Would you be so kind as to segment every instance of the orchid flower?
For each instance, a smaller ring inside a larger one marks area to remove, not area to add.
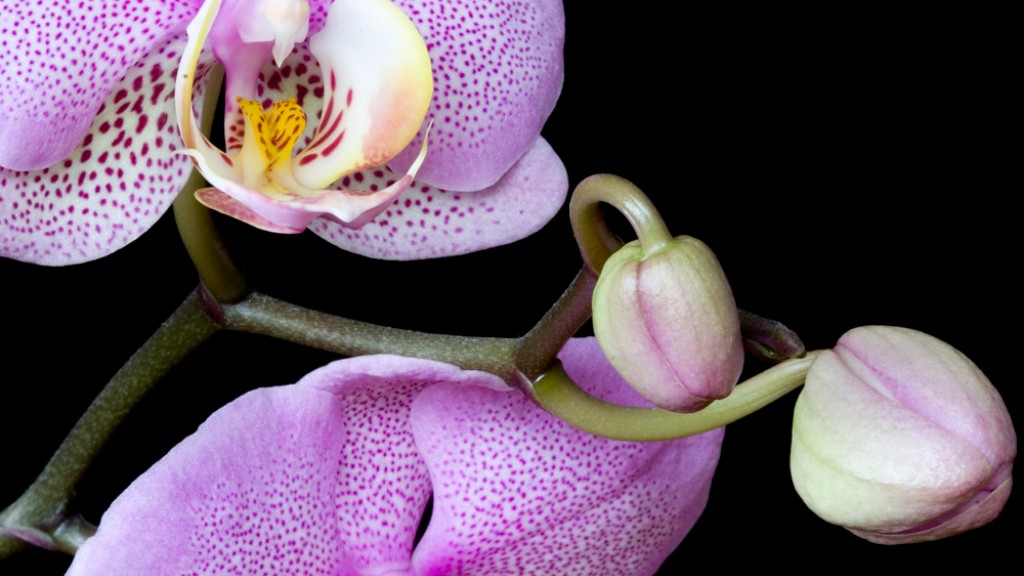
[[[246,118],[235,98],[244,98],[266,108],[293,97],[307,118],[319,118],[326,112],[324,75],[311,44],[343,42],[345,28],[328,25],[329,0],[310,0],[305,21],[304,3],[269,0],[225,0],[209,31],[208,52],[187,44],[186,26],[202,29],[201,1],[127,0],[103,4],[0,1],[4,62],[0,77],[0,256],[57,266],[96,259],[117,250],[141,235],[163,214],[188,177],[192,160],[180,150],[181,137],[196,142],[181,100],[190,99],[196,113],[216,55],[226,66],[228,96],[225,113],[228,154],[242,153]],[[344,249],[379,258],[412,259],[464,253],[516,240],[538,229],[559,208],[568,185],[563,165],[538,134],[561,88],[562,4],[554,0],[449,3],[403,0],[395,1],[423,36],[431,62],[435,88],[419,133],[391,164],[354,171],[329,187],[365,191],[370,199],[404,177],[422,152],[426,129],[433,122],[428,154],[415,181],[396,202],[359,230],[322,219],[312,221],[311,229]],[[339,72],[371,87],[389,83],[387,75],[375,74],[376,59]],[[191,95],[174,90],[183,53],[198,53]],[[295,146],[305,153],[316,134],[309,124]],[[281,9],[287,17],[258,18]],[[384,160],[374,149],[365,159]],[[255,123],[258,107],[247,104]],[[378,21],[363,22],[375,30]]]
[[[652,574],[691,528],[705,505],[723,434],[722,428],[700,436],[659,443],[628,443],[589,436],[552,417],[495,376],[432,361],[390,356],[370,356],[337,361],[304,377],[297,385],[255,390],[223,408],[136,481],[108,508],[97,533],[78,551],[68,575],[207,574],[230,575],[453,574]],[[593,392],[616,402],[642,402],[604,359],[594,338],[569,342],[560,356],[568,372]],[[417,544],[416,533],[432,493],[433,505],[427,529]]]

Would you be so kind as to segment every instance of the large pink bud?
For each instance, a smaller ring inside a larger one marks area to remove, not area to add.
[[[975,528],[993,520],[1003,508],[1012,485],[1011,469],[1016,452],[1016,438],[1010,417],[1001,397],[983,373],[962,353],[930,335],[903,328],[872,326],[847,331],[833,350],[822,353],[811,367],[795,409],[790,469],[796,489],[807,505],[822,518],[871,541],[889,544],[934,540]]]
[[[594,330],[602,349],[615,369],[642,395],[656,405],[673,411],[688,412],[699,410],[714,400],[728,396],[739,378],[743,363],[743,348],[737,309],[726,277],[714,254],[704,243],[692,237],[680,236],[645,254],[639,240],[628,244],[612,255],[603,266],[593,297]]]

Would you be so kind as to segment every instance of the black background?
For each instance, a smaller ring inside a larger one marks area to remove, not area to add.
[[[569,0],[564,94],[544,133],[565,160],[572,184],[597,171],[629,177],[656,200],[674,233],[700,237],[717,252],[741,307],[784,321],[813,348],[829,347],[845,330],[861,324],[896,324],[924,330],[960,348],[989,375],[1020,425],[1018,306],[1015,278],[1017,213],[1007,202],[1010,120],[1007,45],[998,14],[858,12],[752,12],[729,8],[713,13],[675,5],[670,12],[644,2],[609,10]],[[0,350],[1,501],[9,502],[26,486],[103,383],[194,287],[196,280],[169,215],[139,241],[102,261],[55,270],[0,260],[0,281],[6,342]],[[377,262],[343,253],[310,234],[280,238],[222,222],[238,260],[258,289],[281,298],[350,317],[428,331],[505,336],[521,335],[560,293],[579,267],[579,259],[564,210],[540,233],[515,245],[425,264]],[[941,542],[895,547],[874,546],[818,519],[802,505],[787,475],[793,395],[729,428],[708,509],[662,572],[716,566],[750,569],[777,565],[941,568],[958,559],[973,558],[995,565],[1014,559],[1021,526],[1020,495],[1013,494],[1002,516],[988,527]],[[217,408],[251,387],[292,382],[332,356],[249,335],[223,334],[202,347],[153,391],[125,424],[81,485],[80,506],[91,520],[134,478]],[[33,550],[0,565],[0,574],[61,574],[67,557]]]

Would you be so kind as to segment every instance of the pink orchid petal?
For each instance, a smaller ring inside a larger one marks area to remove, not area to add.
[[[329,394],[310,388],[291,386],[253,391],[216,412],[194,433],[138,479],[111,505],[102,518],[100,531],[80,548],[67,575],[152,576],[190,574],[214,574],[225,576],[344,574],[343,558],[335,553],[340,536],[333,500],[337,484],[337,448],[345,423],[340,405]]]
[[[653,574],[692,527],[706,503],[723,436],[722,428],[697,437],[657,443],[628,443],[597,438],[572,428],[547,414],[520,394],[505,394],[483,389],[456,389],[444,383],[424,391],[414,402],[412,423],[417,445],[430,471],[434,489],[433,519],[414,554],[415,573],[422,576],[453,574],[489,576],[500,574]],[[635,401],[636,396],[603,358],[595,339],[570,341],[561,357],[568,372],[593,394],[623,402]]]
[[[410,403],[421,391],[442,382],[456,390],[473,389],[479,386],[508,390],[496,376],[480,372],[463,371],[454,366],[437,362],[392,356],[368,356],[336,362],[306,376],[298,385],[312,387],[335,394],[342,406],[342,419],[346,424],[339,457],[334,460],[341,469],[336,500],[341,534],[340,553],[352,574],[380,574],[407,569],[416,532],[430,493],[430,479],[411,432],[409,421]]]
[[[0,4],[0,32],[4,40],[0,47],[0,94],[4,102],[0,109],[0,166],[13,170],[37,170],[51,165],[69,156],[82,141],[102,104],[122,79],[125,72],[153,50],[181,32],[195,13],[200,1],[115,0],[107,2],[36,2],[6,1]]]
[[[304,377],[298,384],[254,391],[224,407],[130,486],[104,514],[98,533],[80,548],[69,576],[216,574],[230,576],[252,575],[461,574],[651,574],[690,529],[704,506],[722,438],[722,430],[689,439],[658,443],[626,443],[594,438],[558,422],[493,375],[431,361],[389,356],[369,356],[335,362]],[[561,356],[568,371],[594,393],[625,404],[638,404],[638,397],[613,371],[593,339],[570,342]],[[433,486],[435,493],[434,517],[415,554],[412,545]]]
[[[547,142],[539,137],[531,148],[492,188],[470,193],[458,193],[441,190],[416,181],[397,201],[360,230],[351,229],[323,219],[312,221],[310,229],[328,241],[348,251],[379,259],[408,260],[442,257],[463,254],[513,242],[537,231],[555,215],[562,204],[568,189],[568,178],[563,164]],[[382,169],[360,172],[342,179],[341,185],[348,187],[357,184],[370,190],[378,189],[397,177],[389,171]],[[434,152],[432,147],[427,158]]]
[[[22,172],[0,168],[0,256],[47,265],[67,265],[96,259],[114,252],[132,241],[153,225],[168,208],[193,168],[188,157],[177,152],[180,140],[176,126],[173,97],[177,62],[185,42],[184,34],[156,46],[132,67],[95,112],[89,112],[92,122],[85,137],[66,160],[47,168]],[[50,139],[51,131],[43,129],[29,139],[32,144]],[[205,79],[200,79],[199,92],[205,85]],[[20,140],[19,146],[31,148]]]
[[[564,12],[561,0],[468,0],[464,2],[439,4],[436,0],[395,0],[397,4],[408,14],[425,39],[433,66],[435,93],[424,127],[432,120],[431,151],[419,175],[423,182],[445,189],[463,191],[480,190],[491,186],[533,145],[561,90],[563,71]],[[423,134],[423,130],[406,150],[388,165],[397,172],[405,172],[416,157]]]
[[[409,423],[410,404],[417,393],[440,382],[467,388],[509,389],[495,376],[436,362],[391,356],[370,356],[335,362],[307,375],[296,385],[262,389],[248,393],[215,413],[194,433],[138,479],[111,506],[102,519],[99,532],[78,551],[69,576],[216,574],[220,576],[281,575],[350,575],[387,572],[409,567],[414,538],[430,494],[430,478],[415,445]]]

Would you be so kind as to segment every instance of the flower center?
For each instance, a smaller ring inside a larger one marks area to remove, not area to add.
[[[304,41],[308,32],[309,18],[309,6],[307,0],[270,0],[264,5],[263,13],[273,32],[275,44],[272,51],[275,61],[279,67],[283,65],[283,61],[293,50],[295,43]]]
[[[292,51],[295,44],[306,39],[308,32],[310,10],[308,0],[256,0],[246,4],[238,3],[237,8],[236,23],[240,37],[245,42],[273,42],[272,54],[277,65],[281,66],[284,60]]]
[[[245,120],[246,135],[252,134],[253,139],[246,138],[247,141],[255,141],[266,165],[265,169],[268,173],[284,163],[290,163],[292,150],[306,126],[305,114],[294,98],[274,102],[268,111],[264,112],[262,106],[257,102],[241,98],[236,99]]]

